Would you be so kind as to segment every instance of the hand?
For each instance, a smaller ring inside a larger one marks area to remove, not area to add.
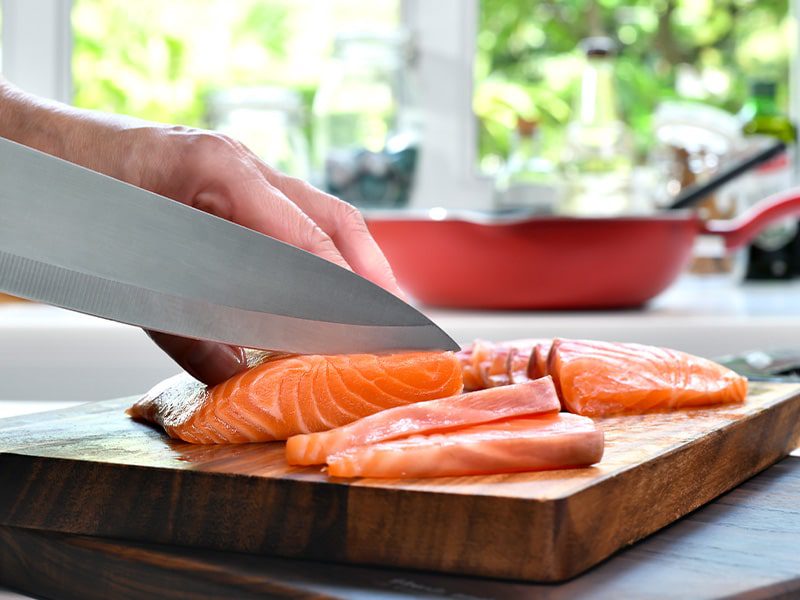
[[[388,263],[369,233],[362,217],[356,209],[300,180],[282,174],[269,167],[241,144],[223,135],[182,127],[163,126],[126,117],[76,109],[24,93],[0,78],[0,135],[184,203],[289,243],[358,273],[393,293],[402,296]],[[246,367],[241,348],[149,332],[150,337],[192,375],[209,385],[219,383]]]
[[[289,243],[358,273],[397,295],[401,295],[388,262],[371,236],[360,213],[350,205],[298,179],[279,173],[260,160],[243,145],[223,135],[181,127],[144,126],[116,131],[108,143],[124,149],[123,153],[111,151],[111,161],[103,162],[101,154],[94,154],[92,168]],[[208,384],[218,383],[246,367],[243,351],[239,348],[203,341],[185,339],[157,332],[148,332],[151,338],[193,376]]]

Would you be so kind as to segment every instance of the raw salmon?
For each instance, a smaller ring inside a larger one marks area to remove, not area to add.
[[[253,367],[210,389],[185,374],[168,379],[151,390],[128,411],[131,416],[160,424],[171,437],[202,444],[256,442],[283,440],[293,435],[332,429],[385,409],[454,395],[462,391],[462,375],[459,360],[453,353],[429,352],[411,352],[385,355],[276,355],[265,353],[250,353],[248,363]]]
[[[604,443],[603,434],[589,418],[564,413],[551,414],[514,419],[429,435],[420,435],[353,448],[328,457],[328,474],[337,477],[362,477],[407,478],[488,474],[587,466],[597,462],[602,458]]]
[[[440,432],[519,416],[558,411],[561,406],[551,379],[547,377],[536,381],[493,388],[441,399],[401,406],[380,412],[330,431],[294,436],[288,439],[286,447],[287,463],[295,465],[324,464],[328,456],[359,446],[425,433]]]
[[[527,373],[530,379],[536,379],[548,375],[548,365],[547,367],[548,358],[552,345],[552,339],[544,342],[538,343],[534,346],[529,361]]]
[[[467,392],[515,383],[521,383],[529,380],[528,367],[531,353],[534,346],[544,340],[532,339],[524,339],[507,342],[494,343],[476,339],[471,345],[457,353],[462,365],[464,380],[464,387]]]
[[[548,372],[552,376],[565,408],[571,412],[583,415],[600,417],[614,414],[744,401],[747,393],[747,379],[712,361],[678,351],[632,343],[617,343],[576,340],[554,340],[548,359]]]
[[[486,388],[481,371],[481,365],[487,361],[491,360],[491,353],[495,345],[481,340],[475,340],[472,344],[456,353],[462,366],[464,389],[466,391],[472,391]]]

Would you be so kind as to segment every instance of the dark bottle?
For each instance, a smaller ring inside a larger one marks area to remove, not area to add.
[[[800,238],[797,219],[789,219],[766,229],[748,248],[747,279],[789,279],[800,271]],[[756,81],[751,86],[751,96],[740,113],[743,123],[742,131],[745,135],[779,139],[790,145],[796,140],[796,131],[788,116],[778,109],[775,99],[777,85],[771,81]],[[749,177],[750,191],[747,201],[748,206],[774,193],[784,190],[792,185],[792,163],[787,152],[761,166]]]

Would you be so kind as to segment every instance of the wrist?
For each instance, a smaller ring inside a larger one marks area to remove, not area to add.
[[[126,172],[126,157],[130,157],[131,136],[121,135],[125,130],[141,125],[138,121],[75,108],[58,102],[42,99],[22,91],[0,79],[0,136],[63,159],[121,179],[130,180],[130,174]]]

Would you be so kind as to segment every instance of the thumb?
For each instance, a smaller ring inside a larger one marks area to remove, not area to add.
[[[223,382],[247,367],[243,349],[236,347],[203,340],[184,338],[153,331],[147,331],[148,336],[163,350],[193,377],[210,386]]]

